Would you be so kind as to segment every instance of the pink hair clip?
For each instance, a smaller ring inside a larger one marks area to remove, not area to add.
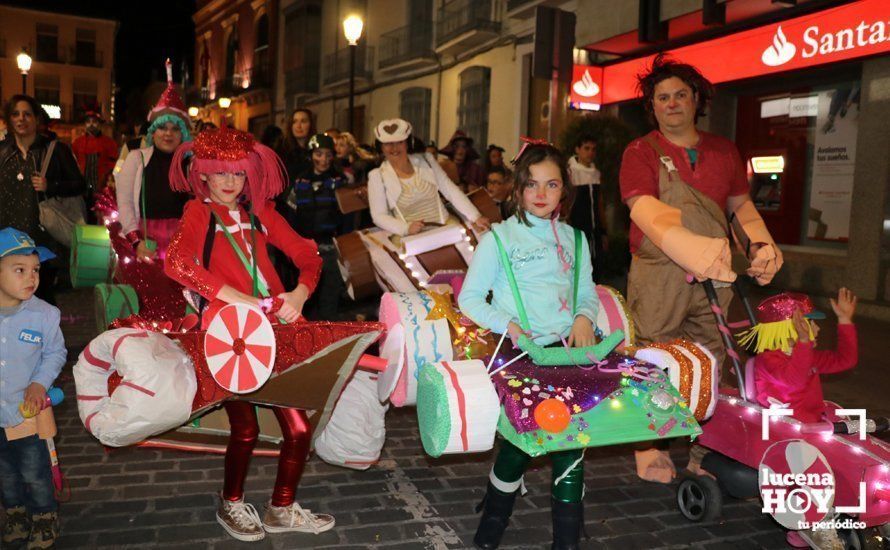
[[[523,142],[517,154],[510,160],[511,164],[515,165],[529,146],[552,146],[549,142],[543,139],[539,139],[533,138],[526,136],[520,136],[520,140]]]

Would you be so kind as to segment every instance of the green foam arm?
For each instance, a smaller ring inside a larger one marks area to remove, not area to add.
[[[545,366],[553,366],[579,364],[587,365],[601,360],[624,340],[624,333],[619,328],[596,345],[584,347],[567,349],[563,347],[545,348],[535,343],[525,335],[520,336],[518,343],[519,348],[527,353],[535,364]],[[588,355],[592,355],[596,360],[591,359]]]

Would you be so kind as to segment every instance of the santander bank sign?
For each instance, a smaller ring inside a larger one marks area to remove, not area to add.
[[[810,67],[890,52],[890,0],[861,0],[780,22],[668,51],[676,59],[695,65],[711,82],[720,83]],[[601,86],[601,102],[605,104],[636,98],[635,76],[649,66],[654,55],[603,66]]]

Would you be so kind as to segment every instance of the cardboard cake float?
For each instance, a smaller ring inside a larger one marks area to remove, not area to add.
[[[272,325],[259,311],[249,306],[230,305],[220,311],[209,333],[203,331],[159,333],[149,328],[158,325],[131,318],[133,328],[120,328],[104,332],[86,346],[74,368],[79,414],[87,429],[104,444],[111,446],[132,445],[151,438],[145,445],[191,450],[224,452],[228,437],[228,425],[220,419],[226,414],[217,408],[228,399],[244,400],[260,405],[284,406],[308,410],[314,438],[322,432],[346,383],[361,360],[366,349],[379,338],[383,327],[377,323],[304,322]],[[275,437],[265,436],[259,450],[274,454]],[[260,414],[260,426],[269,426],[272,414]],[[206,423],[195,421],[211,411]]]

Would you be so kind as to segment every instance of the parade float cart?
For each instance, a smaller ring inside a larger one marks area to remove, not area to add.
[[[416,405],[422,443],[430,456],[454,453],[481,452],[492,448],[496,432],[533,456],[559,450],[683,436],[695,437],[700,431],[688,403],[672,385],[668,374],[659,368],[623,353],[634,341],[634,328],[621,295],[609,286],[596,286],[600,305],[595,331],[602,342],[589,349],[540,348],[528,341],[521,344],[522,350],[498,352],[503,340],[477,327],[459,312],[452,293],[431,291],[383,294],[379,316],[387,331],[379,349],[388,366],[378,377],[379,397],[397,406]],[[713,372],[714,364],[698,363],[696,373],[703,367]],[[698,389],[704,377],[698,373],[696,383],[687,390]]]
[[[378,228],[364,229],[336,238],[335,242],[338,252],[341,271],[350,296],[356,300],[373,296],[382,292],[411,292],[447,283],[450,278],[457,275],[465,274],[480,235],[470,224],[462,222],[455,213],[444,225],[427,225],[420,234],[405,236],[398,236]],[[501,221],[498,209],[487,193],[480,189],[467,196],[480,212],[494,222]]]
[[[246,400],[260,407],[272,405],[306,409],[316,438],[322,433],[342,390],[357,368],[381,368],[365,350],[379,338],[383,327],[377,323],[352,323],[304,322],[274,325],[255,307],[238,304],[223,307],[205,331],[176,331],[176,327],[157,329],[158,323],[145,321],[135,316],[116,322],[117,328],[106,331],[87,345],[74,368],[79,414],[87,430],[105,445],[116,447],[136,444],[195,451],[224,452],[228,436],[228,426],[220,406],[226,400]],[[262,436],[256,452],[260,454],[275,454],[281,437],[260,414]]]
[[[887,429],[887,419],[860,420],[842,413],[838,405],[826,401],[828,412],[825,422],[813,424],[803,423],[789,416],[774,416],[768,421],[768,435],[764,438],[765,410],[755,399],[753,358],[744,363],[736,350],[729,324],[718,306],[712,282],[702,282],[708,295],[733,366],[737,388],[720,388],[711,418],[702,424],[703,433],[696,441],[710,451],[702,460],[702,468],[714,476],[696,476],[686,472],[678,486],[677,501],[681,513],[690,521],[705,521],[720,517],[724,497],[753,498],[761,496],[759,473],[763,470],[777,474],[828,474],[833,481],[831,510],[826,514],[813,505],[805,512],[795,513],[790,506],[785,513],[776,513],[772,516],[784,527],[796,531],[799,521],[818,522],[833,518],[838,507],[861,507],[857,513],[845,513],[835,519],[852,519],[865,525],[865,529],[839,529],[838,534],[847,548],[865,548],[877,537],[886,537],[890,515],[890,444],[873,434]],[[738,282],[733,285],[744,305],[750,324],[756,323],[753,312]],[[782,487],[790,494],[795,488],[812,492],[813,486]],[[815,548],[805,531],[799,534]]]

